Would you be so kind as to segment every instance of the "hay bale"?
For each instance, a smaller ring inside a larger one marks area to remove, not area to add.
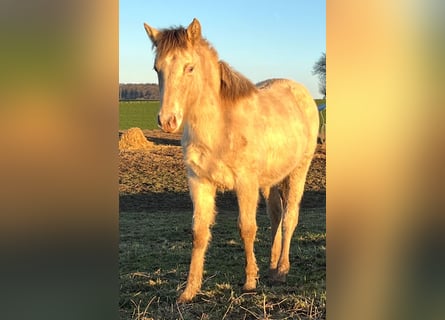
[[[119,150],[146,150],[151,148],[155,145],[153,143],[147,140],[140,128],[135,127],[127,130],[121,137],[119,141]]]

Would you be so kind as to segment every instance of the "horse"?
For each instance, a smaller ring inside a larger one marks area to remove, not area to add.
[[[269,278],[272,283],[285,283],[290,269],[289,250],[292,236],[297,225],[301,200],[308,170],[316,148],[319,123],[318,110],[313,98],[304,86],[291,80],[273,79],[254,84],[224,61],[219,60],[217,52],[202,35],[200,22],[195,17],[188,27],[178,27],[159,30],[144,23],[144,27],[155,51],[154,69],[158,76],[161,106],[158,115],[158,125],[163,131],[173,133],[182,131],[181,142],[190,194],[193,205],[193,220],[192,224],[193,244],[186,287],[177,300],[180,303],[190,302],[201,289],[205,255],[211,236],[211,227],[215,220],[215,198],[217,190],[235,190],[239,208],[238,225],[245,252],[245,281],[242,289],[246,292],[255,291],[258,278],[258,269],[254,252],[254,242],[257,230],[256,213],[260,190],[266,202],[266,209],[271,221],[272,236],[269,269]]]

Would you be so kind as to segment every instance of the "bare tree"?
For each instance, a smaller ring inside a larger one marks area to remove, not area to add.
[[[321,94],[323,94],[324,98],[326,98],[326,54],[324,51],[321,56],[318,60],[314,65],[312,71],[314,75],[318,75],[319,81],[319,90]]]

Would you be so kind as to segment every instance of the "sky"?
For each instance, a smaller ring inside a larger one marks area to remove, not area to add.
[[[180,26],[187,27],[195,17],[200,21],[203,35],[217,51],[220,59],[225,61],[238,71],[255,83],[271,78],[288,78],[304,84],[315,98],[322,98],[318,86],[318,77],[312,74],[313,65],[326,50],[326,6],[324,0],[276,0],[272,1],[258,0],[212,0],[208,1],[188,0],[144,0],[119,0],[119,83],[157,83],[157,75],[153,69],[154,55],[151,43],[143,26],[144,22],[158,29]]]

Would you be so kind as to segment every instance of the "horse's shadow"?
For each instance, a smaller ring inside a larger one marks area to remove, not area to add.
[[[152,142],[158,145],[166,145],[177,146],[181,146],[181,141],[176,138],[166,138],[158,137],[146,136],[147,140]]]
[[[155,193],[147,192],[149,193],[127,194],[121,194],[119,197],[119,206],[120,212],[150,212],[163,211],[186,210],[192,212],[193,206],[188,192],[171,192]],[[301,206],[302,209],[309,208],[326,207],[326,195],[325,191],[305,191],[302,199]],[[236,196],[234,192],[223,192],[217,194],[216,202],[216,206],[218,210],[238,212],[238,206]],[[258,209],[265,209],[265,204],[264,200],[261,196],[258,205]]]

